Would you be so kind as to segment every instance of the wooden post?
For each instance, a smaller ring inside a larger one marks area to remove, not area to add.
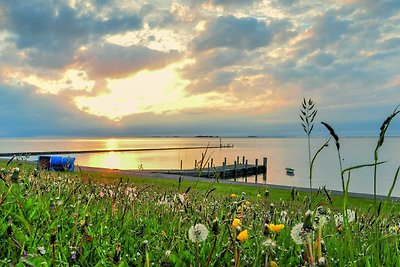
[[[265,170],[263,174],[263,179],[266,183],[267,179],[267,158],[265,157],[263,158],[263,162],[264,170]]]
[[[207,177],[210,178],[210,163],[208,163],[208,166]]]
[[[225,162],[223,162],[222,171],[222,179],[225,179],[225,172],[226,166]]]
[[[242,160],[242,164],[245,164],[245,156],[243,156]]]
[[[237,161],[234,161],[234,181],[236,181],[237,175]]]
[[[227,164],[227,158],[225,156],[224,161],[225,167]]]
[[[245,182],[247,182],[247,178],[248,166],[248,160],[245,160]]]
[[[239,156],[237,156],[237,164],[240,165]]]
[[[256,157],[255,162],[255,183],[257,183],[258,177],[258,160]]]
[[[183,167],[183,160],[181,160],[180,164],[180,168],[182,171]]]
[[[194,170],[195,169],[197,169],[197,161],[196,159],[194,164],[195,164]]]
[[[213,158],[211,158],[211,169],[213,166]]]

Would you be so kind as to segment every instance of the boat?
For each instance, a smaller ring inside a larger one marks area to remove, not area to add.
[[[292,168],[286,167],[288,168],[284,168],[286,169],[286,174],[290,176],[294,176],[294,171],[296,171]]]

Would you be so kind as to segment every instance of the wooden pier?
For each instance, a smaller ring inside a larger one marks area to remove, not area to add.
[[[120,152],[134,152],[153,151],[176,150],[202,149],[226,148],[232,148],[235,146],[231,144],[226,145],[212,146],[206,146],[184,147],[177,147],[155,148],[139,148],[117,149],[109,149],[87,150],[76,150],[54,151],[42,151],[20,152],[14,152],[0,153],[0,157],[9,157],[21,155],[27,156],[50,155],[57,155],[80,154],[97,153]]]
[[[258,166],[258,159],[255,160],[255,164],[253,165],[248,164],[248,160],[243,157],[243,161],[240,163],[239,161],[235,161],[233,165],[227,165],[225,157],[225,159],[221,166],[213,166],[213,162],[207,164],[207,166],[197,167],[197,162],[195,162],[196,168],[192,169],[184,170],[160,170],[156,172],[160,173],[189,176],[196,177],[216,178],[221,179],[232,179],[236,180],[236,178],[244,177],[245,179],[250,176],[256,176],[256,183],[257,181],[258,175],[262,175],[263,181],[266,181],[267,167],[267,158],[263,158],[263,164]],[[182,167],[182,161],[181,164]]]

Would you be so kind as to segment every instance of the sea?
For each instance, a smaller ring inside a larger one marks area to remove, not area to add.
[[[125,152],[114,152],[79,154],[69,154],[75,158],[75,165],[130,170],[181,169],[193,169],[196,161],[200,161],[204,152],[207,159],[212,159],[215,165],[221,166],[226,157],[227,164],[233,164],[237,157],[248,160],[248,164],[254,164],[256,159],[262,164],[263,158],[267,158],[267,183],[272,184],[299,187],[309,187],[308,148],[307,138],[267,138],[253,137],[231,138],[207,137],[134,137],[130,138],[0,138],[0,153],[19,153],[39,151],[57,151],[135,149],[178,148],[173,150],[160,150]],[[329,190],[342,190],[339,159],[334,140],[329,143],[319,154],[314,163],[312,184],[315,189],[325,186]],[[382,195],[387,195],[393,183],[396,171],[400,164],[400,137],[387,137],[379,151],[379,161],[386,161],[377,168],[377,194]],[[346,168],[362,164],[369,164],[374,162],[374,152],[377,142],[377,138],[367,137],[349,137],[340,139],[341,161],[342,167]],[[359,193],[373,193],[373,175],[374,171],[371,166],[350,171],[349,191]],[[326,142],[326,138],[311,138],[311,149],[312,155]],[[400,198],[400,187],[397,182],[392,195]],[[208,147],[218,146],[218,148],[180,149],[186,147]],[[294,168],[294,175],[288,175],[285,168]],[[255,182],[255,177],[248,177],[246,182]],[[234,146],[219,148],[219,144]],[[262,178],[258,177],[257,183],[262,183]],[[28,160],[37,160],[32,155]]]

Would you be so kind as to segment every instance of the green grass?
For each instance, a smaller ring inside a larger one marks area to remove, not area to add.
[[[258,187],[202,182],[185,181],[127,177],[98,173],[72,173],[36,172],[33,165],[20,165],[21,170],[16,180],[12,179],[14,166],[5,166],[0,183],[0,253],[1,265],[32,266],[152,266],[221,266],[234,265],[236,261],[242,266],[264,266],[266,256],[281,266],[298,266],[304,263],[304,244],[296,244],[291,237],[291,229],[298,223],[303,221],[308,205],[307,193],[299,193],[293,200],[290,191],[270,189],[266,196],[266,187]],[[331,213],[329,222],[322,228],[322,235],[325,245],[321,252],[323,257],[333,266],[354,265],[350,261],[349,249],[355,255],[354,259],[358,266],[365,266],[369,263],[373,266],[398,266],[400,260],[399,251],[399,233],[396,227],[400,221],[398,204],[389,204],[379,225],[380,232],[377,249],[375,235],[372,228],[375,217],[368,209],[373,200],[348,199],[348,207],[356,211],[356,220],[349,226],[352,237],[352,244],[345,243],[343,229],[335,225],[334,215],[341,211],[341,197],[333,196],[333,205],[328,202],[326,195],[313,195],[314,207],[318,203]],[[204,242],[195,243],[189,239],[188,230],[197,223],[204,224],[210,232]],[[264,223],[282,223],[286,226],[278,233],[270,232]],[[244,229],[248,229],[249,237],[243,244],[234,237]],[[240,231],[231,227],[234,218],[240,218],[242,223]],[[276,243],[276,247],[264,245],[269,239]],[[311,240],[317,240],[317,231],[311,231]],[[287,218],[281,218],[286,211]],[[231,194],[238,195],[231,198]]]

